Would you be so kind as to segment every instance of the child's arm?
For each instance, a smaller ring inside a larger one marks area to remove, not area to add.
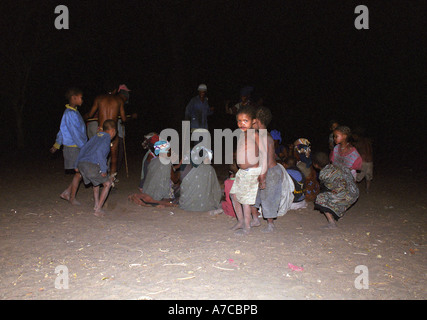
[[[50,152],[53,153],[54,153],[58,150],[59,150],[61,146],[63,141],[63,137],[61,129],[61,126],[64,121],[64,119],[66,116],[65,112],[62,117],[59,131],[58,131],[54,145],[50,148]]]

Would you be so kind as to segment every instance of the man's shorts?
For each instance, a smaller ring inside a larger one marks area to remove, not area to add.
[[[79,162],[78,167],[79,171],[83,178],[84,183],[87,185],[91,183],[92,183],[93,186],[97,186],[104,183],[108,180],[108,175],[105,176],[105,177],[101,175],[100,165],[88,162]]]
[[[80,151],[80,148],[76,147],[71,147],[63,146],[64,167],[67,170],[71,169],[75,169],[75,164]]]

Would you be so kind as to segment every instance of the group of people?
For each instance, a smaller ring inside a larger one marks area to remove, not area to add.
[[[94,214],[102,217],[105,213],[102,208],[108,195],[110,189],[114,182],[117,171],[119,144],[119,121],[126,122],[126,116],[124,106],[129,97],[129,90],[126,85],[121,85],[107,94],[101,95],[96,98],[90,111],[82,117],[77,108],[83,103],[83,92],[77,88],[71,88],[64,94],[69,104],[66,104],[54,145],[50,148],[50,152],[54,153],[62,147],[64,160],[64,168],[75,172],[71,184],[61,193],[60,197],[74,205],[81,205],[76,199],[76,194],[82,179],[85,184],[92,184],[94,193]],[[85,124],[89,119],[97,125],[93,130],[90,125]],[[100,190],[101,184],[103,188]]]
[[[253,227],[261,226],[261,217],[267,221],[264,232],[272,232],[275,228],[275,220],[289,210],[307,207],[307,201],[314,202],[314,208],[324,214],[328,222],[325,228],[336,228],[336,223],[359,198],[357,183],[366,178],[366,190],[369,191],[373,168],[372,146],[369,140],[361,135],[352,133],[350,129],[335,122],[331,123],[330,154],[322,152],[312,154],[310,141],[304,138],[298,139],[288,147],[283,146],[280,130],[267,130],[273,117],[269,108],[252,103],[249,99],[243,99],[240,103],[227,110],[236,116],[236,123],[240,131],[233,162],[229,167],[229,177],[225,182],[222,190],[215,170],[212,166],[213,150],[202,142],[192,145],[191,152],[180,159],[171,149],[170,142],[154,131],[146,135],[142,144],[146,152],[142,162],[139,192],[128,196],[130,200],[142,206],[179,206],[182,210],[206,212],[213,214],[223,213],[237,218],[237,223],[231,228],[238,234],[248,234]],[[82,104],[82,91],[71,88],[66,95],[69,102],[66,106],[54,146],[49,151],[54,152],[63,146],[64,168],[75,170],[72,182],[59,196],[74,205],[80,205],[75,196],[80,182],[93,185],[95,203],[94,214],[102,217],[105,213],[102,209],[117,172],[117,143],[118,121],[126,121],[124,105],[129,97],[129,89],[122,84],[117,90],[96,98],[93,107],[83,118],[76,108]],[[207,116],[213,113],[207,102],[207,86],[203,84],[198,87],[199,94],[190,101],[185,110],[185,119],[190,120],[191,130],[207,129]],[[99,125],[88,141],[86,120],[95,116]],[[251,90],[250,86],[242,89],[242,97],[247,97]]]

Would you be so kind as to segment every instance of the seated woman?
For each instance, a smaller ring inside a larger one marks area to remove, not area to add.
[[[316,172],[312,166],[311,151],[311,144],[308,140],[304,138],[300,138],[294,142],[294,156],[297,160],[297,166],[300,171],[304,174],[305,178],[305,201],[313,201],[316,197],[320,190],[320,187]]]
[[[191,164],[191,168],[182,180],[180,187],[179,207],[184,210],[189,211],[197,211],[204,212],[209,211],[210,214],[215,214],[222,213],[221,204],[221,198],[222,194],[219,182],[215,170],[210,164],[212,157],[212,151],[203,146],[197,146],[192,149],[190,158]]]
[[[151,160],[148,166],[147,174],[140,193],[129,196],[129,199],[140,205],[171,206],[178,206],[173,203],[174,196],[172,187],[173,183],[171,179],[174,173],[171,161],[165,157],[170,156],[170,143],[162,140],[155,143],[154,146],[154,152],[156,157]]]
[[[157,156],[154,153],[154,144],[160,140],[158,134],[154,132],[152,132],[144,136],[145,140],[142,143],[142,145],[143,149],[147,150],[144,157],[142,161],[141,176],[140,185],[139,183],[139,188],[141,192],[144,184],[148,169],[148,166],[151,160]]]
[[[336,228],[335,220],[342,218],[345,212],[357,201],[359,194],[359,190],[354,180],[349,168],[337,166],[329,163],[328,155],[324,153],[317,153],[313,159],[313,166],[320,170],[319,178],[322,185],[322,191],[317,195],[314,208],[325,214],[329,224],[325,228]]]
[[[284,161],[283,165],[290,176],[294,184],[295,189],[293,193],[294,197],[293,202],[291,206],[291,210],[303,209],[307,207],[307,204],[305,200],[305,176],[301,171],[296,165],[296,159],[293,157],[287,157]]]

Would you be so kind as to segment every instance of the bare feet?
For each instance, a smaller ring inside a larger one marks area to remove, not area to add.
[[[260,223],[259,219],[254,219],[253,221],[252,219],[250,226],[253,227],[257,227],[261,225],[261,221]]]
[[[243,222],[239,222],[239,221],[230,229],[233,231],[240,229],[242,229],[244,225]]]
[[[98,208],[94,208],[94,215],[98,217],[103,217],[105,216],[105,212],[102,209]]]
[[[69,201],[70,199],[70,193],[66,191],[64,191],[61,195],[60,193],[60,198],[64,200]]]
[[[268,223],[266,227],[262,230],[265,233],[270,233],[274,232],[274,224],[270,223]]]
[[[74,198],[75,199],[69,199],[69,201],[72,205],[79,206],[82,204]]]
[[[235,235],[240,235],[238,236],[245,235],[246,235],[250,233],[250,228],[242,228],[238,230],[235,233]]]
[[[81,203],[75,199],[76,198],[71,199],[70,194],[68,191],[64,191],[61,195],[60,193],[60,198],[67,201],[71,204],[77,206],[81,205]]]

